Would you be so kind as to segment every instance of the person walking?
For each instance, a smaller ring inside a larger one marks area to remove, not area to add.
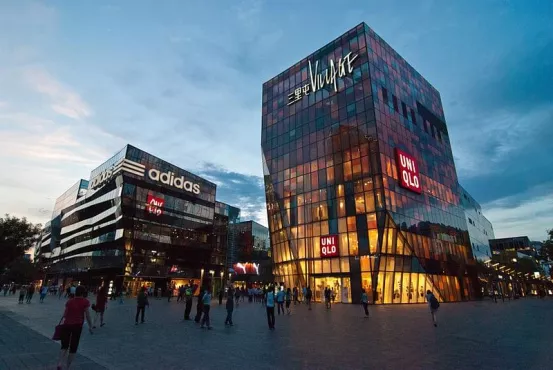
[[[268,325],[270,330],[274,330],[275,328],[275,313],[274,315],[275,307],[275,294],[274,290],[275,288],[271,286],[268,290],[265,297]]]
[[[137,307],[135,319],[135,325],[138,325],[138,322],[139,314],[141,314],[141,323],[144,324],[145,320],[144,318],[145,314],[145,309],[147,305],[149,308],[149,302],[148,297],[146,293],[146,288],[142,287],[137,297]]]
[[[287,314],[290,315],[291,313],[290,307],[292,298],[292,293],[290,288],[288,288],[286,292],[285,301],[286,299],[286,306]]]
[[[31,303],[35,290],[34,284],[31,284],[28,289],[27,292],[27,296],[26,303],[29,304]]]
[[[282,314],[285,315],[284,304],[286,294],[283,289],[284,288],[280,287],[277,292],[276,297],[278,309],[278,315],[280,315],[282,310]]]
[[[213,329],[212,328],[210,324],[210,315],[209,317],[210,312],[211,296],[211,292],[209,288],[207,288],[202,298],[203,308],[203,316],[201,322],[201,328],[203,329],[206,325],[209,330]]]
[[[434,326],[437,327],[437,312],[439,308],[440,305],[438,300],[430,290],[427,290],[426,298],[429,305],[430,310]]]
[[[221,305],[223,300],[224,290],[222,286],[219,291],[218,297],[219,301],[219,305]]]
[[[368,296],[365,290],[366,289],[362,289],[361,302],[363,306],[365,314],[365,318],[367,318],[369,317],[368,304]]]
[[[184,320],[190,320],[190,314],[192,307],[192,289],[189,284],[188,286],[187,284],[185,291],[185,305]]]
[[[21,286],[20,288],[19,295],[19,299],[18,303],[22,305],[27,294],[27,287],[25,286]]]
[[[331,291],[329,287],[326,287],[324,291],[324,296],[326,308],[329,309],[331,308]]]
[[[65,369],[69,369],[76,355],[81,335],[85,317],[88,324],[90,334],[93,334],[92,324],[89,311],[90,303],[85,297],[86,291],[82,285],[75,289],[75,297],[68,300],[65,305],[65,310],[62,318],[63,322],[60,331],[61,348],[57,365],[57,369],[62,370],[65,363]]]
[[[307,303],[307,287],[303,287],[302,290],[302,300],[306,305]]]
[[[104,320],[104,313],[107,306],[107,292],[106,287],[102,284],[97,293],[96,300],[95,304],[93,308],[95,312],[95,316],[93,325],[93,329],[95,329],[99,318],[100,320],[100,327],[103,327],[105,325]]]
[[[46,296],[48,292],[48,287],[44,285],[43,285],[40,290],[40,303],[43,303]]]
[[[9,286],[6,284],[4,284],[3,288],[3,292],[4,296],[6,296],[9,289]]]
[[[296,287],[293,288],[293,294],[294,304],[295,306],[298,302],[299,304],[298,295],[298,288]]]
[[[312,292],[310,286],[307,286],[305,296],[306,303],[308,307],[308,310],[312,310],[311,306]]]
[[[239,306],[240,292],[240,288],[237,287],[235,290],[235,294],[236,306],[237,307]]]
[[[202,317],[203,309],[203,296],[205,293],[205,291],[200,291],[200,293],[198,297],[197,308],[196,316],[194,321],[197,323],[200,323]]]
[[[227,312],[227,316],[225,321],[225,325],[233,326],[232,316],[234,307],[234,300],[233,296],[232,291],[233,290],[229,289],[227,297],[226,308]]]

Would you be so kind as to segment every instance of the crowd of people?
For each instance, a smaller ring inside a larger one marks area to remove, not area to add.
[[[74,358],[79,345],[83,325],[86,318],[91,335],[98,327],[105,327],[104,315],[109,300],[107,287],[103,284],[90,290],[96,293],[94,302],[91,306],[88,296],[88,290],[84,287],[72,283],[64,287],[60,286],[53,289],[44,285],[40,287],[40,301],[43,302],[48,293],[68,298],[60,323],[56,328],[54,339],[62,341],[57,369],[68,369]],[[217,295],[220,306],[225,298],[226,317],[224,322],[225,326],[234,326],[233,313],[236,306],[247,299],[251,303],[260,303],[265,308],[269,330],[276,330],[275,308],[277,315],[292,315],[292,305],[305,305],[308,310],[312,310],[313,293],[310,287],[285,287],[279,284],[262,287],[247,288],[230,286],[219,290]],[[178,302],[185,302],[183,321],[192,320],[191,314],[195,293],[198,293],[194,321],[203,329],[212,330],[212,321],[210,316],[213,294],[211,287],[200,287],[192,282],[174,289],[167,289],[168,302],[176,294]],[[136,301],[135,325],[145,324],[146,310],[150,304],[149,297],[161,299],[162,292],[152,287],[143,286],[139,290]],[[427,291],[426,298],[429,306],[433,324],[437,327],[437,312],[440,304],[431,291]],[[34,285],[20,286],[19,303],[31,302],[36,289]],[[330,309],[334,298],[332,289],[326,287],[323,294],[326,309]],[[369,317],[369,298],[363,289],[360,299],[364,312],[365,318]],[[4,295],[15,294],[15,286],[3,285]],[[94,315],[92,318],[91,309]]]

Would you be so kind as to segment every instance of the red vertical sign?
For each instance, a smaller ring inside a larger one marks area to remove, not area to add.
[[[148,194],[147,199],[146,209],[148,213],[153,214],[157,216],[163,215],[163,211],[164,199],[160,198],[158,198],[150,194]]]
[[[338,236],[336,235],[330,235],[326,236],[321,236],[320,239],[320,251],[321,257],[332,257],[339,256],[338,243]]]
[[[396,165],[398,169],[399,185],[411,191],[416,193],[421,194],[422,190],[421,188],[420,177],[418,166],[415,159],[410,155],[397,148],[395,149],[396,159]]]

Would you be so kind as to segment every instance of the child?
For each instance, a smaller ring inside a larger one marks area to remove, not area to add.
[[[234,299],[232,290],[229,289],[229,292],[228,292],[226,305],[227,315],[225,322],[225,325],[233,326],[232,317],[234,306]]]

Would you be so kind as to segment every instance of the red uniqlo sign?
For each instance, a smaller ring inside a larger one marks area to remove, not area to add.
[[[154,215],[159,216],[163,214],[163,211],[164,199],[155,197],[153,195],[149,194],[147,197],[147,201],[146,208],[147,212]]]
[[[332,257],[339,256],[338,247],[338,236],[336,235],[331,235],[327,236],[321,236],[320,239],[320,253],[322,257]]]
[[[421,194],[422,190],[421,191],[420,177],[419,173],[418,166],[415,159],[410,155],[396,148],[395,150],[396,158],[396,164],[398,169],[398,173],[399,181],[400,185],[405,188],[416,193]]]

